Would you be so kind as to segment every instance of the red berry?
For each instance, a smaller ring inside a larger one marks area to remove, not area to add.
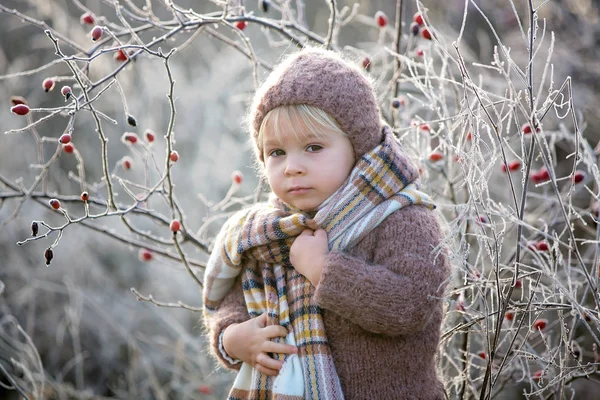
[[[371,69],[371,60],[367,57],[365,57],[362,62],[363,69],[364,68],[366,71],[370,71]]]
[[[421,124],[419,127],[421,130],[428,131],[430,130],[430,126],[427,124]]]
[[[514,313],[510,311],[508,311],[505,313],[505,317],[508,321],[512,321],[514,318]]]
[[[13,106],[20,105],[20,104],[27,105],[27,102],[25,98],[21,96],[11,96],[10,100]]]
[[[138,139],[138,135],[132,132],[125,132],[123,136],[122,137],[122,141],[125,143],[129,143],[133,144],[137,143]]]
[[[155,134],[152,130],[148,129],[145,132],[145,137],[147,142],[150,143],[154,142],[155,138]]]
[[[466,138],[467,141],[472,141],[472,133],[470,132],[468,132]]]
[[[12,107],[11,108],[11,112],[13,112],[15,114],[23,116],[28,114],[30,110],[29,106],[28,106],[25,104],[19,104]]]
[[[80,196],[81,200],[83,201],[87,201],[89,199],[89,195],[88,192],[84,191],[83,191]]]
[[[512,160],[508,165],[508,169],[511,171],[515,171],[521,168],[521,162],[518,160]]]
[[[384,27],[387,25],[388,21],[387,16],[381,11],[377,11],[375,15],[375,19],[378,26],[383,28]]]
[[[522,129],[521,129],[523,134],[528,134],[532,133],[532,131],[531,127],[529,123],[525,123],[522,127]],[[536,130],[536,132],[539,132],[540,130],[539,126]]]
[[[515,287],[516,289],[520,289],[522,286],[522,281],[519,279],[517,279],[515,283]]]
[[[49,202],[50,205],[53,209],[58,210],[61,206],[61,204],[59,200],[55,199],[51,199]]]
[[[576,171],[572,179],[572,181],[576,184],[582,182],[585,178],[585,173],[582,171]]]
[[[424,55],[424,50],[422,49],[417,49],[415,52],[418,57],[423,57]]]
[[[543,374],[543,370],[539,370],[534,373],[533,378],[537,380],[540,380]]]
[[[487,358],[487,354],[483,351],[482,351],[478,353],[478,356],[481,358],[485,360]]]
[[[232,179],[235,184],[241,184],[243,180],[243,175],[240,171],[236,170],[237,171],[233,171],[232,175]]]
[[[72,93],[71,90],[72,89],[68,86],[63,86],[61,89],[61,94],[66,98],[64,99],[69,99]]]
[[[443,159],[443,154],[440,152],[432,152],[429,156],[429,160],[433,162],[435,162],[439,161]]]
[[[535,171],[531,173],[530,177],[533,182],[536,183],[540,183],[549,180],[549,174],[548,170],[544,167],[542,167],[539,171]]]
[[[486,220],[485,216],[480,216],[479,219],[480,222],[484,224],[488,223],[487,222],[487,218]]]
[[[173,162],[177,162],[179,158],[178,152],[176,151],[172,151],[169,158]]]
[[[87,13],[83,13],[80,18],[80,22],[83,24],[88,24],[90,25],[95,23],[95,21],[91,14]]]
[[[121,162],[124,169],[127,170],[131,169],[132,165],[132,160],[130,157],[126,156],[122,158]]]
[[[418,35],[420,31],[420,26],[418,23],[414,22],[413,21],[410,25],[410,31],[414,37],[415,36]]]
[[[128,57],[122,49],[120,49],[114,54],[114,58],[116,61],[120,61],[122,62],[127,60],[128,58]]]
[[[102,35],[103,31],[102,27],[98,26],[95,26],[92,30],[90,34],[93,41],[96,41],[100,39]]]
[[[203,394],[212,394],[212,388],[208,385],[201,385],[200,387],[199,385],[198,391]]]
[[[65,153],[69,153],[70,154],[74,152],[74,147],[72,143],[70,143],[63,145],[63,148],[62,148]]]
[[[172,220],[170,224],[170,229],[172,232],[176,232],[180,230],[181,226],[179,221],[175,220]]]
[[[424,24],[423,18],[421,14],[421,13],[418,12],[414,14],[413,19],[414,22],[421,26]]]
[[[429,40],[433,39],[432,38],[432,36],[430,32],[427,28],[423,28],[421,31],[421,36],[426,39]]]
[[[548,323],[548,320],[546,319],[536,319],[533,324],[533,328],[537,330],[544,330],[546,327]]]
[[[245,29],[247,25],[245,21],[237,21],[235,25],[237,29],[242,30],[244,30]]]
[[[138,256],[141,261],[148,262],[152,260],[153,258],[153,254],[150,250],[146,249],[140,249],[138,255]]]
[[[52,78],[45,78],[42,84],[44,91],[47,92],[52,91],[55,86],[55,80]]]
[[[549,249],[549,243],[546,241],[540,241],[536,243],[536,249],[540,251],[548,251]]]
[[[67,133],[65,133],[59,138],[59,142],[62,144],[67,144],[67,143],[71,142],[71,135]]]
[[[591,210],[591,214],[597,219],[600,215],[600,203],[596,202],[595,201],[592,205]]]

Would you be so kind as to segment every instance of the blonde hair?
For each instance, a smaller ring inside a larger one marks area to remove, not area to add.
[[[263,144],[265,133],[269,128],[269,133],[273,134],[277,140],[281,141],[281,131],[290,132],[298,139],[307,137],[311,135],[323,138],[326,134],[335,133],[347,136],[338,123],[330,114],[320,108],[305,104],[299,104],[297,105],[288,105],[276,107],[267,113],[264,118],[259,129],[255,150],[257,160],[263,160]]]

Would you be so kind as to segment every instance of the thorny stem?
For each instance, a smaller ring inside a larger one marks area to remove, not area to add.
[[[337,7],[336,0],[329,0],[328,4],[330,11],[330,17],[328,23],[328,32],[327,37],[325,41],[325,48],[330,49],[332,44],[332,40],[336,22],[337,14]]]
[[[123,206],[119,206],[117,211],[93,215],[88,212],[85,216],[75,219],[69,218],[67,223],[60,227],[54,228],[40,221],[41,224],[50,230],[44,235],[29,238],[23,241],[17,242],[18,245],[23,245],[31,241],[40,239],[48,236],[51,232],[64,230],[68,226],[75,223],[81,223],[91,229],[104,234],[126,244],[141,248],[147,248],[152,251],[165,257],[175,260],[180,260],[179,258],[160,248],[151,246],[120,235],[105,228],[98,227],[88,221],[113,216],[119,216],[131,213],[139,213],[147,215],[165,225],[169,224],[168,220],[158,215],[151,211],[143,209],[134,204],[126,208]],[[42,200],[50,197],[47,193],[33,192],[30,197],[40,204],[50,209],[50,207],[47,202]],[[185,240],[191,241],[205,251],[208,251],[206,244],[202,243],[195,236],[185,232]],[[80,202],[79,196],[53,196],[62,201],[67,201]],[[7,179],[0,175],[0,181],[14,190],[18,192],[19,188]],[[91,199],[86,203],[92,203],[98,206],[106,207],[106,203],[96,199]],[[22,193],[8,194],[4,194],[0,192],[0,198],[22,196]],[[194,260],[191,264],[204,269],[205,264]],[[167,243],[172,245],[172,242]],[[155,238],[154,241],[159,240]]]
[[[102,147],[102,164],[104,176],[106,180],[108,193],[108,203],[106,212],[116,209],[116,204],[114,199],[114,195],[112,187],[112,182],[109,175],[108,164],[108,153],[107,144],[108,140],[102,130],[101,123],[96,112],[92,104],[89,104],[96,126],[96,130],[100,138]],[[81,87],[83,95],[88,103],[90,101],[88,92],[85,88],[85,86],[81,80],[78,70],[68,61],[65,62],[77,80]],[[50,30],[46,30],[45,33],[52,41],[55,47],[56,55],[62,58],[66,57],[61,51],[58,44],[58,40],[55,38]]]
[[[401,54],[402,25],[403,7],[403,0],[397,0],[396,5],[396,16],[395,21],[396,33],[394,41],[394,47],[396,54]],[[394,70],[393,74],[392,83],[394,87],[393,93],[393,97],[397,98],[399,93],[400,87],[400,82],[397,81],[399,77],[402,69],[401,61],[399,57],[394,57]],[[392,108],[390,113],[392,120],[391,119],[392,125],[394,128],[396,125],[396,119],[397,117]]]
[[[190,306],[180,301],[176,303],[167,303],[158,301],[154,299],[152,293],[147,296],[142,295],[136,288],[130,288],[131,292],[137,297],[139,301],[145,301],[150,302],[156,305],[161,307],[176,308],[183,308],[192,311],[196,312],[200,312],[204,309],[201,307],[196,307]]]
[[[76,43],[72,41],[67,37],[53,30],[43,21],[37,20],[26,15],[14,9],[10,9],[4,5],[0,4],[0,12],[4,12],[9,14],[13,14],[23,21],[26,21],[32,24],[42,27],[43,29],[53,33],[53,35],[61,40],[77,51],[84,53],[86,51]]]
[[[491,230],[494,237],[495,252],[489,247],[490,254],[495,254],[495,258],[494,269],[496,277],[496,288],[499,306],[502,311],[498,317],[495,328],[492,343],[489,347],[489,357],[487,362],[486,373],[482,384],[483,389],[480,395],[481,400],[485,399],[484,395],[486,391],[495,351],[498,341],[501,329],[501,325],[508,302],[518,275],[518,268],[519,264],[515,264],[516,268],[513,278],[513,283],[509,288],[507,295],[503,300],[499,278],[499,258],[498,239],[496,235],[495,228]],[[476,88],[473,83],[465,66],[464,62],[456,44],[453,44],[458,55],[459,65],[466,86],[471,86],[474,93],[481,105],[483,106],[483,102]],[[505,165],[507,165],[507,161],[498,126],[494,121],[492,117],[486,108],[482,107],[492,127],[501,146],[501,151]],[[517,204],[516,193],[512,179],[509,174],[508,178],[510,183],[511,191],[517,212],[520,212]],[[488,332],[487,323],[486,319],[486,332]],[[485,243],[490,247],[488,242]]]
[[[169,65],[169,59],[175,51],[173,48],[164,58],[165,69],[166,69],[169,81],[169,92],[167,96],[169,100],[170,110],[170,118],[165,138],[166,142],[166,167],[166,180],[168,188],[167,192],[171,210],[173,214],[173,218],[175,218],[174,214],[176,209],[174,200],[173,185],[171,177],[171,168],[170,155],[172,151],[173,137],[173,128],[175,120],[176,112],[174,96],[173,97],[175,83]],[[177,232],[173,232],[173,241],[177,250],[186,269],[191,276],[201,289],[203,287],[202,283],[196,275],[191,269],[187,261],[184,253],[177,238]],[[179,212],[179,220],[181,224],[181,229],[187,233],[187,230],[184,224],[182,213],[177,209]]]
[[[394,48],[397,54],[401,54],[402,25],[403,11],[403,0],[397,0],[396,5],[396,20],[395,18],[396,33],[394,43]],[[394,76],[396,76],[401,69],[402,64],[399,57],[394,57]],[[394,81],[394,97],[398,96],[400,88],[400,84]]]
[[[19,193],[18,196],[20,197],[19,202],[15,208],[12,214],[5,220],[0,223],[0,230],[5,226],[12,220],[17,216],[26,200],[30,198],[34,190],[38,185],[40,181],[44,179],[46,176],[50,166],[57,159],[61,152],[61,148],[57,147],[56,151],[46,164],[42,166],[42,170],[40,171],[31,187],[23,194]]]

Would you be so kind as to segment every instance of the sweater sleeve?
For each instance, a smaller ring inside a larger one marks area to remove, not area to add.
[[[338,314],[370,332],[391,335],[403,335],[422,331],[441,301],[450,271],[449,262],[445,251],[433,250],[440,244],[441,238],[440,226],[434,211],[422,206],[411,206],[393,213],[370,234],[375,236],[373,242],[373,263],[368,263],[364,260],[342,252],[334,251],[329,253],[319,282],[315,291],[315,300],[320,307]]]
[[[215,313],[209,318],[204,317],[204,326],[210,342],[210,352],[217,360],[221,365],[228,369],[237,370],[241,369],[241,362],[232,362],[231,358],[225,356],[221,343],[221,334],[231,324],[244,322],[250,319],[246,306],[241,285],[241,276],[237,279],[235,284],[223,300]]]

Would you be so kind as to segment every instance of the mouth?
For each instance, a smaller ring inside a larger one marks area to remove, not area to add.
[[[307,192],[312,189],[306,187],[294,186],[288,190],[288,193],[297,195],[298,194],[302,194],[307,193]]]

